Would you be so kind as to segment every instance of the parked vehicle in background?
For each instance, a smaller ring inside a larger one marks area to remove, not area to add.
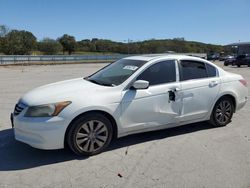
[[[226,57],[227,56],[220,56],[219,59],[219,61],[225,61]]]
[[[242,108],[247,102],[248,91],[246,80],[240,75],[227,72],[210,62],[200,58],[181,55],[145,55],[128,57],[115,62],[87,77],[63,81],[39,87],[30,91],[19,100],[11,117],[16,140],[26,143],[36,148],[45,149],[59,149],[67,146],[78,155],[93,155],[104,151],[113,139],[119,137],[137,133],[174,127],[196,122],[208,121],[214,126],[218,127],[225,126],[230,123],[234,112]]]
[[[224,60],[228,59],[235,57],[231,55],[226,55],[225,57],[224,55],[219,57],[219,61],[226,61]]]
[[[235,66],[236,64],[239,68],[241,65],[248,65],[249,68],[250,66],[250,54],[244,54],[242,55],[238,55],[235,61]]]
[[[231,55],[227,55],[229,56],[226,56],[224,62],[224,66],[232,65],[236,65],[235,64],[236,57]]]
[[[218,60],[220,56],[220,55],[216,53],[214,54],[208,54],[207,56],[207,60]]]

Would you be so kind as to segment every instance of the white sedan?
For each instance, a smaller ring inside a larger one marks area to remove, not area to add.
[[[230,122],[234,112],[240,109],[246,104],[248,93],[246,80],[240,75],[230,73],[203,59],[189,56],[177,55],[143,55],[124,58],[107,66],[88,77],[63,81],[39,87],[27,93],[19,100],[11,117],[16,140],[26,143],[36,148],[45,149],[57,149],[64,148],[67,144],[77,155],[93,155],[102,152],[110,143],[112,139],[136,133],[168,128],[196,122],[209,121],[215,126],[225,126]]]

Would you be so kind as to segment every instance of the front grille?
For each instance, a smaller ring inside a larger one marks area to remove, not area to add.
[[[15,105],[14,114],[16,116],[20,114],[26,106],[26,105],[20,102]]]

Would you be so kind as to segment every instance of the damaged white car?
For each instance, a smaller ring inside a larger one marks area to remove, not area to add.
[[[67,144],[77,155],[92,155],[102,152],[110,143],[112,139],[136,133],[168,128],[201,121],[210,121],[213,126],[225,126],[230,122],[234,112],[240,109],[246,104],[248,93],[246,80],[240,75],[230,73],[203,59],[189,56],[177,55],[146,55],[142,56],[135,56],[122,59],[107,66],[87,78],[81,78],[54,83],[37,88],[27,93],[19,100],[11,117],[16,139],[37,148],[44,149],[57,149],[64,148]]]

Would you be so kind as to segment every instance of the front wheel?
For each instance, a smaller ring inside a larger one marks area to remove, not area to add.
[[[229,97],[225,97],[216,102],[216,103],[213,110],[210,118],[210,122],[215,126],[218,127],[225,126],[232,121],[231,120],[231,119],[233,115],[234,110],[234,106],[232,101]]]
[[[94,155],[100,153],[105,150],[110,143],[113,135],[112,125],[108,118],[101,114],[97,114],[93,113],[94,114],[88,114],[81,117],[74,122],[73,123],[70,128],[67,135],[67,142],[71,150],[77,154],[78,155],[88,155],[86,156]]]

